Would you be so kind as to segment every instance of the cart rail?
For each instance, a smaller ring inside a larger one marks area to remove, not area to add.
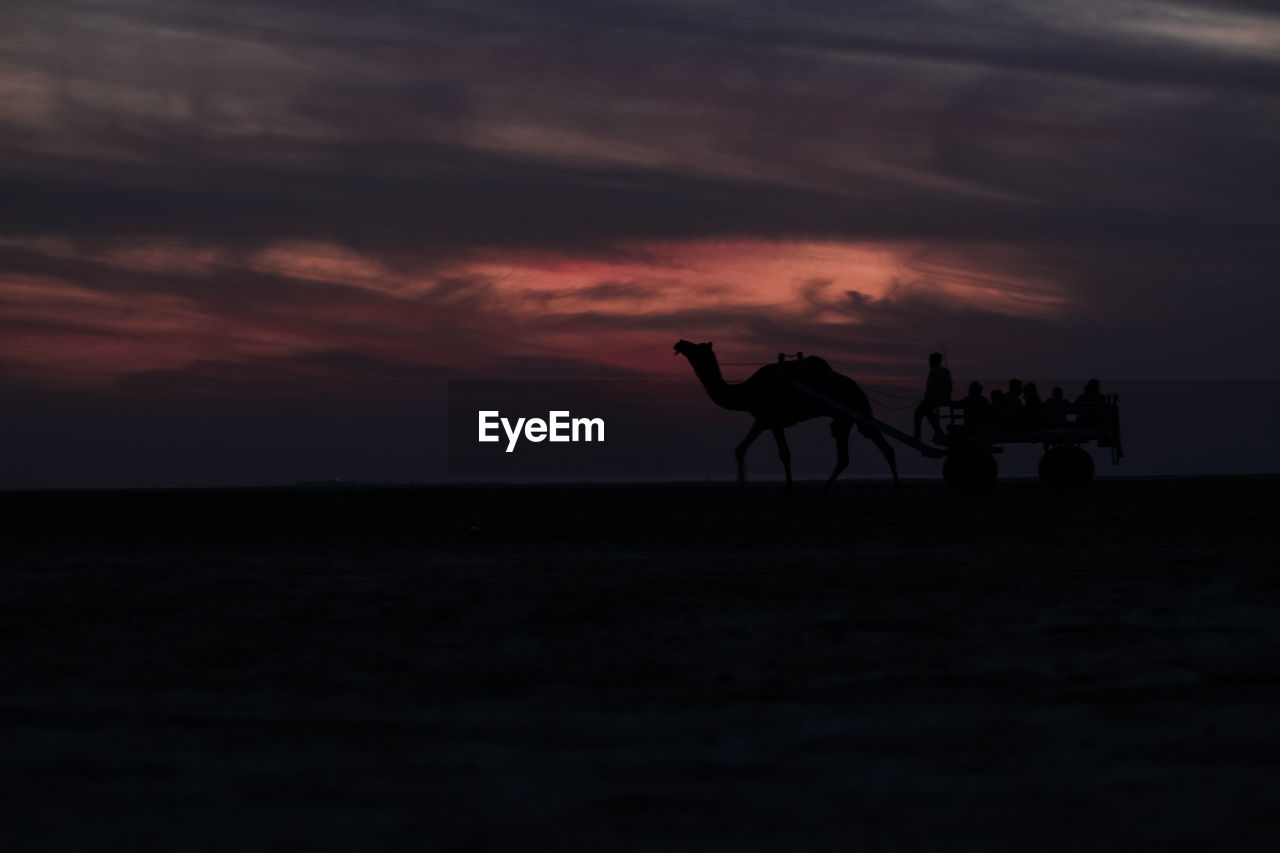
[[[1027,443],[1043,445],[1046,449],[1063,445],[1079,445],[1094,441],[1098,447],[1110,448],[1112,464],[1117,464],[1124,457],[1119,420],[1118,394],[1106,395],[1106,402],[1087,406],[1076,410],[1077,417],[1088,416],[1089,423],[1070,422],[1063,426],[1021,429],[1004,426],[982,428],[969,432],[964,421],[963,409],[951,405],[945,417],[948,424],[948,447],[971,449],[984,446],[989,448],[1005,444]]]
[[[1082,446],[1091,441],[1110,449],[1112,464],[1118,464],[1123,455],[1119,422],[1118,395],[1107,395],[1106,403],[1077,409],[1077,417],[1086,416],[1088,423],[1071,422],[1064,426],[1033,429],[1017,429],[1008,426],[970,430],[964,422],[963,410],[953,406],[947,407],[948,433],[943,447],[926,444],[893,426],[861,412],[801,382],[790,379],[792,387],[822,404],[831,412],[848,418],[864,429],[876,430],[926,457],[944,460],[943,477],[948,484],[962,491],[984,491],[994,484],[998,470],[994,455],[1001,453],[1005,444],[1040,444],[1045,448],[1039,467],[1040,478],[1047,486],[1057,489],[1085,488],[1093,479],[1094,463]]]

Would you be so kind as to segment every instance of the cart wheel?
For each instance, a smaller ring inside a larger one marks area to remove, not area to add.
[[[1049,449],[1043,454],[1038,467],[1040,480],[1045,487],[1055,491],[1075,491],[1087,488],[1094,478],[1095,466],[1091,455],[1080,446],[1057,446]]]
[[[1074,459],[1073,470],[1075,488],[1084,489],[1090,486],[1093,481],[1095,473],[1095,463],[1090,453],[1081,446],[1072,447]]]
[[[989,491],[995,484],[998,474],[998,466],[994,455],[986,451],[954,451],[946,456],[943,467],[943,478],[947,486],[961,493],[975,493]]]

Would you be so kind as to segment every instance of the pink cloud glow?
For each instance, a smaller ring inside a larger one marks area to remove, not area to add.
[[[0,303],[7,325],[0,356],[55,382],[109,380],[142,371],[180,369],[194,362],[299,356],[339,350],[408,365],[466,363],[478,371],[525,357],[665,374],[681,369],[653,357],[678,337],[718,337],[727,360],[760,357],[757,342],[740,340],[742,328],[763,323],[793,328],[786,345],[805,347],[805,336],[824,338],[826,355],[876,361],[876,354],[854,346],[866,310],[891,310],[903,299],[1000,316],[1052,318],[1071,308],[1055,283],[1003,267],[999,252],[987,253],[988,268],[967,266],[965,253],[895,243],[867,244],[804,241],[711,240],[625,244],[608,256],[585,257],[543,252],[479,252],[414,270],[404,263],[388,264],[349,248],[320,242],[279,242],[245,255],[187,244],[118,246],[97,252],[56,240],[31,239],[21,246],[42,256],[76,262],[89,272],[106,269],[127,282],[131,276],[161,277],[147,289],[97,287],[48,276],[9,276],[0,281]],[[287,289],[225,294],[223,282],[235,282],[237,275],[267,276]]]

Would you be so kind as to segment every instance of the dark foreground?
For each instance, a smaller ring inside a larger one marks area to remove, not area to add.
[[[988,499],[956,501],[931,484],[912,484],[894,501],[883,484],[846,485],[822,499],[805,492],[786,502],[772,488],[664,487],[0,494],[4,594],[0,596],[0,775],[5,849],[428,849],[737,850],[1132,849],[1269,849],[1280,834],[1280,572],[1275,567],[1280,479],[1100,481],[1087,495],[1054,499],[1030,483],[1004,483]]]

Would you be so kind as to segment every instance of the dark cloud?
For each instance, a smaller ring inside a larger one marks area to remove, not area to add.
[[[17,344],[4,353],[9,377],[55,379],[77,345],[87,353],[156,350],[113,387],[132,398],[209,389],[250,397],[293,386],[344,396],[486,370],[514,374],[626,371],[590,349],[608,337],[665,355],[671,337],[712,337],[741,353],[821,348],[855,368],[907,371],[940,340],[978,372],[1119,372],[1131,377],[1274,378],[1276,361],[1267,351],[1280,303],[1274,283],[1280,210],[1274,167],[1280,154],[1280,16],[1268,2],[1056,2],[973,6],[948,2],[695,2],[668,0],[437,3],[231,0],[227,3],[68,0],[11,4],[0,45],[0,330]],[[887,291],[852,280],[778,281],[778,299],[734,297],[734,282],[703,283],[705,300],[681,303],[678,284],[614,272],[570,286],[508,287],[499,273],[467,269],[527,254],[645,264],[654,244],[750,239],[894,244],[910,269]],[[279,248],[340,247],[375,272],[315,275],[262,262]],[[155,244],[210,253],[200,265],[122,261],[115,253]],[[947,295],[1000,292],[1002,308]],[[1009,309],[1054,297],[1055,313]],[[223,347],[232,328],[253,344]]]
[[[227,239],[321,236],[388,250],[457,242],[585,246],[622,238],[741,234],[838,236],[1068,233],[1275,226],[1275,197],[1255,180],[1274,149],[1278,63],[1270,56],[1101,26],[1069,4],[1047,4],[1039,14],[1005,9],[976,21],[944,4],[743,6],[729,16],[713,4],[482,4],[465,13],[431,4],[377,4],[354,15],[340,6],[136,4],[75,21],[71,12],[40,11],[6,50],[15,66],[45,76],[59,107],[10,138],[7,181],[15,193],[4,228],[80,233],[200,233]],[[1131,25],[1161,23],[1173,7],[1154,3],[1126,19]],[[70,61],[62,37],[87,48]],[[110,51],[94,37],[116,33]]]

